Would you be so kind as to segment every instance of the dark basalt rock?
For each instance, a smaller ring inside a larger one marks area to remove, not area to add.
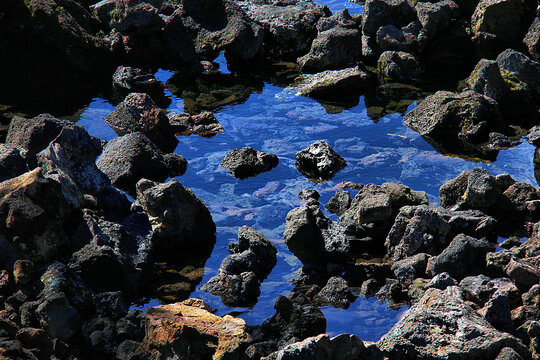
[[[331,100],[334,102],[346,104],[354,99],[357,99],[359,93],[367,89],[370,78],[368,74],[359,67],[336,70],[328,70],[316,74],[300,76],[297,81],[298,94],[316,99],[327,100]]]
[[[132,93],[127,95],[123,102],[118,105],[113,112],[106,117],[105,120],[119,136],[139,131],[148,137],[158,148],[167,153],[174,151],[178,143],[167,117],[154,103],[148,95],[143,93]]]
[[[540,16],[537,15],[530,26],[528,31],[523,41],[523,43],[528,47],[529,53],[536,61],[540,61]]]
[[[354,300],[356,300],[356,295],[353,294],[348,285],[347,281],[341,278],[337,277],[331,277],[328,281],[326,285],[319,291],[314,299],[315,303],[322,305],[331,305],[337,308],[347,309]]]
[[[201,114],[191,115],[186,113],[180,114],[172,113],[168,115],[171,126],[175,134],[188,135],[194,134],[202,136],[209,137],[225,132],[223,127],[211,112],[202,112]]]
[[[347,162],[337,153],[323,140],[319,140],[296,154],[296,166],[299,171],[309,178],[317,179],[322,181],[330,179],[337,172],[346,166]]]
[[[278,157],[274,154],[261,152],[249,147],[231,150],[223,159],[220,164],[224,168],[230,172],[233,176],[241,179],[256,175],[262,172],[268,171],[277,166],[279,161]]]
[[[25,159],[26,151],[18,149],[10,145],[4,144],[0,144],[0,182],[19,176],[28,171],[28,166]]]
[[[351,205],[351,200],[350,193],[347,191],[342,189],[338,189],[332,198],[328,202],[325,206],[326,210],[330,212],[338,215],[342,215]]]
[[[115,71],[113,75],[113,85],[124,89],[129,90],[145,88],[152,88],[158,86],[158,82],[153,74],[144,70],[140,68],[135,68],[128,66],[119,66]]]
[[[423,76],[423,67],[417,58],[417,57],[412,54],[400,51],[385,51],[380,56],[377,63],[377,70],[379,78],[381,82],[398,82],[411,83],[420,82]]]
[[[104,148],[103,153],[96,163],[97,167],[107,175],[114,186],[131,193],[135,193],[135,186],[138,181],[143,178],[159,182],[165,181],[169,175],[178,176],[183,174],[182,169],[182,160],[175,157],[169,157],[169,163],[160,153],[156,146],[141,132],[135,132],[114,139],[108,142]],[[180,160],[179,164],[174,163],[175,159]],[[185,158],[183,162],[185,164]]]

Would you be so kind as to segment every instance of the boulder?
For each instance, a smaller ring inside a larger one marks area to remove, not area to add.
[[[51,114],[41,114],[31,119],[15,116],[10,123],[6,140],[6,144],[19,149],[27,151],[26,160],[31,168],[36,167],[36,161],[35,156],[49,145],[50,142],[56,138],[64,127],[71,124],[70,122],[54,118]]]
[[[332,198],[328,202],[325,206],[326,210],[330,212],[338,215],[342,215],[351,205],[351,200],[350,193],[347,191],[342,189],[338,189]]]
[[[481,59],[476,66],[467,80],[468,89],[492,98],[499,102],[504,101],[505,97],[509,94],[509,90],[500,72],[497,62],[493,60]]]
[[[206,137],[210,137],[225,131],[223,127],[216,118],[214,114],[210,112],[203,112],[196,115],[171,113],[168,115],[169,121],[175,134],[188,135],[194,134]]]
[[[499,54],[496,59],[503,78],[510,88],[510,90],[523,92],[535,98],[540,94],[540,64],[537,62],[530,59],[525,55],[512,49],[507,49]]]
[[[532,263],[525,260],[518,259],[512,258],[506,267],[505,270],[507,274],[515,283],[520,289],[527,291],[534,285],[538,284],[540,281],[540,269]]]
[[[154,75],[150,72],[148,72],[140,68],[135,68],[128,66],[119,66],[115,71],[113,75],[113,85],[120,88],[128,90],[143,89],[155,87],[159,85],[159,84]]]
[[[104,148],[102,154],[96,163],[97,167],[107,175],[114,186],[130,193],[134,193],[136,183],[143,178],[159,182],[163,182],[168,178],[170,173],[174,173],[157,148],[142,132],[134,132],[114,139],[108,142]],[[177,173],[173,176],[178,176],[183,173]]]
[[[324,70],[337,69],[356,63],[361,54],[361,33],[356,27],[356,23],[349,14],[346,8],[337,12],[329,18],[324,18],[320,19],[321,25],[317,25],[319,32],[317,36],[313,41],[309,53],[298,59],[298,63],[302,72],[309,73],[316,73]]]
[[[416,278],[425,277],[427,262],[431,256],[424,253],[420,253],[415,255],[414,255],[395,262],[393,263],[391,268],[394,274],[399,281],[403,283],[408,280],[412,280]]]
[[[427,273],[431,276],[445,272],[455,279],[460,280],[466,276],[480,272],[485,269],[486,263],[486,255],[493,247],[484,239],[480,240],[461,234],[456,236],[444,251],[440,254],[429,259],[427,265]]]
[[[450,276],[447,272],[441,272],[433,277],[429,282],[427,285],[428,288],[436,288],[442,290],[444,290],[450,286],[453,286],[458,284],[456,280]]]
[[[374,36],[381,26],[388,25],[394,25],[397,27],[402,27],[416,20],[416,11],[409,1],[405,0],[369,0],[365,2],[364,11],[364,15],[362,19],[362,33],[366,36]]]
[[[397,260],[420,253],[426,253],[432,255],[438,255],[444,250],[455,236],[461,233],[478,238],[486,236],[493,237],[497,223],[495,219],[478,211],[449,211],[445,209],[431,206],[420,205],[418,206],[406,206],[401,208],[389,233],[385,243],[388,255]]]
[[[146,335],[140,347],[136,350],[133,359],[161,358],[166,356],[183,357],[187,354],[202,359],[213,359],[220,360],[241,358],[243,352],[251,340],[250,336],[246,331],[245,321],[228,315],[221,317],[212,314],[211,308],[199,299],[189,299],[179,303],[152,307],[147,310]]]
[[[529,53],[536,61],[540,61],[540,16],[535,17],[535,18],[530,26],[528,31],[523,41],[529,51]]]
[[[314,299],[315,303],[320,304],[323,306],[330,305],[339,308],[347,309],[351,303],[355,301],[357,296],[353,294],[348,285],[347,281],[339,277],[334,276],[330,278],[326,284],[317,294]]]
[[[110,30],[114,29],[122,33],[127,33],[139,30],[149,30],[153,28],[158,28],[163,26],[163,22],[159,15],[159,9],[152,5],[152,1],[128,1],[124,0],[120,1],[103,0],[89,7],[95,16],[103,22]]]
[[[418,82],[421,80],[423,72],[423,68],[416,56],[412,54],[400,51],[385,51],[380,56],[377,63],[377,70],[379,78],[382,82],[398,82],[411,83]]]
[[[174,178],[163,185],[146,179],[142,179],[137,184],[137,201],[149,216],[153,231],[153,247],[156,253],[172,257],[183,256],[184,252],[197,252],[209,256],[215,243],[215,225],[208,209],[201,200],[194,195],[192,191],[186,188]]]
[[[241,179],[256,175],[262,172],[268,171],[277,166],[279,161],[278,157],[274,154],[261,152],[250,147],[246,147],[244,148],[231,150],[221,161],[220,165],[228,171],[233,176]]]
[[[0,182],[19,176],[28,171],[28,166],[25,159],[26,151],[18,149],[10,145],[4,144],[0,144]]]
[[[329,179],[334,176],[334,174],[346,166],[347,162],[337,153],[336,153],[325,140],[319,140],[296,154],[296,166],[299,171],[309,178],[318,179],[319,181],[323,181]]]
[[[445,31],[450,27],[451,22],[456,20],[459,15],[459,7],[453,0],[444,0],[433,3],[429,2],[418,2],[415,7],[417,14],[419,20],[429,39],[436,37]]]
[[[106,117],[105,120],[119,136],[139,131],[145,135],[162,151],[168,153],[174,151],[178,143],[167,117],[154,103],[148,95],[143,93],[131,93],[115,108],[113,112]]]
[[[345,98],[357,97],[358,93],[368,88],[369,74],[358,67],[337,70],[327,70],[316,74],[308,75],[303,75],[298,78],[297,88],[300,95],[320,99],[342,100]]]
[[[525,10],[524,3],[519,0],[481,0],[478,4],[471,18],[471,27],[474,34],[476,35],[482,32],[492,34],[503,44],[511,44],[520,42],[523,38],[522,29],[523,27],[522,20],[525,16]]]
[[[510,347],[523,356],[528,357],[528,351],[522,342],[512,335],[496,330],[472,308],[464,301],[462,293],[458,287],[452,285],[445,290],[432,288],[427,290],[423,297],[412,308],[407,311],[388,333],[380,339],[376,346],[388,357],[394,359],[437,359],[460,358],[472,359],[495,358],[503,348]]]
[[[470,301],[476,304],[480,307],[483,307],[493,296],[496,292],[503,292],[508,294],[511,306],[513,307],[521,303],[520,293],[515,284],[508,278],[497,278],[493,279],[484,275],[478,275],[476,276],[468,276],[461,280],[459,284],[460,287],[463,291],[464,298],[468,301]]]

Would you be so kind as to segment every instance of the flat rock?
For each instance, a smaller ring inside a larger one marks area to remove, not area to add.
[[[368,78],[368,74],[358,67],[339,70],[329,70],[310,75],[302,75],[298,82],[297,88],[299,94],[304,96],[323,99],[325,98],[332,99],[344,96],[350,96],[357,92],[367,88]]]
[[[214,114],[210,112],[203,112],[196,115],[192,115],[185,113],[180,114],[174,113],[168,114],[169,121],[174,132],[181,135],[189,135],[193,134],[207,137],[211,137],[219,133],[223,133],[224,129],[223,127],[216,118]]]

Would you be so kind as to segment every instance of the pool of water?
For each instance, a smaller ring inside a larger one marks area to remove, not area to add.
[[[278,296],[289,294],[293,287],[290,283],[302,263],[288,251],[282,237],[287,213],[302,203],[297,196],[300,190],[308,188],[315,189],[321,194],[321,204],[325,205],[342,182],[372,183],[397,182],[427,193],[431,204],[438,204],[438,189],[443,183],[464,171],[480,166],[494,174],[509,173],[516,179],[537,186],[533,163],[534,148],[525,141],[513,148],[500,152],[496,161],[490,163],[469,161],[461,158],[441,155],[417,133],[405,126],[402,121],[403,114],[393,113],[374,120],[369,115],[364,97],[360,98],[356,106],[337,110],[296,94],[295,90],[263,82],[239,99],[216,109],[214,113],[225,129],[225,133],[209,138],[194,136],[180,136],[176,151],[189,161],[187,172],[177,179],[193,191],[209,208],[217,227],[217,243],[207,264],[202,284],[215,275],[222,261],[228,254],[228,243],[237,239],[237,229],[244,225],[251,226],[266,236],[278,248],[278,263],[261,287],[261,295],[256,305],[251,308],[230,308],[222,304],[219,297],[197,290],[192,296],[200,297],[219,310],[218,314],[237,313],[249,324],[259,324],[274,313],[273,304]],[[357,334],[362,340],[376,341],[391,328],[405,309],[391,310],[386,304],[359,296],[349,309],[322,308],[328,323],[327,331],[333,334],[345,332]],[[319,184],[308,181],[295,167],[295,153],[319,139],[324,139],[347,160],[348,166],[329,181]],[[243,180],[236,179],[218,165],[229,150],[246,146],[276,154],[280,160],[279,165],[271,171]],[[97,97],[74,115],[80,124],[92,135],[108,141],[117,135],[103,120],[114,108],[114,104],[103,97]],[[165,84],[164,94],[169,112],[183,112],[187,97],[171,82],[174,76],[173,72],[161,70],[156,73],[157,79]],[[353,13],[362,13],[363,6],[341,0],[318,0],[334,11],[346,7]],[[226,66],[224,55],[217,58],[223,78],[232,77]],[[155,299],[146,306],[157,305]],[[415,107],[413,102],[406,111]],[[334,221],[336,216],[327,213]]]

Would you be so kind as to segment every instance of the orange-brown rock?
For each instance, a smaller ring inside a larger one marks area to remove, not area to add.
[[[237,360],[245,358],[244,351],[251,340],[245,329],[245,321],[228,315],[220,317],[211,313],[212,309],[201,300],[192,298],[179,303],[154,307],[147,310],[146,330],[146,336],[141,345],[136,351],[135,359],[157,360],[158,359]]]

